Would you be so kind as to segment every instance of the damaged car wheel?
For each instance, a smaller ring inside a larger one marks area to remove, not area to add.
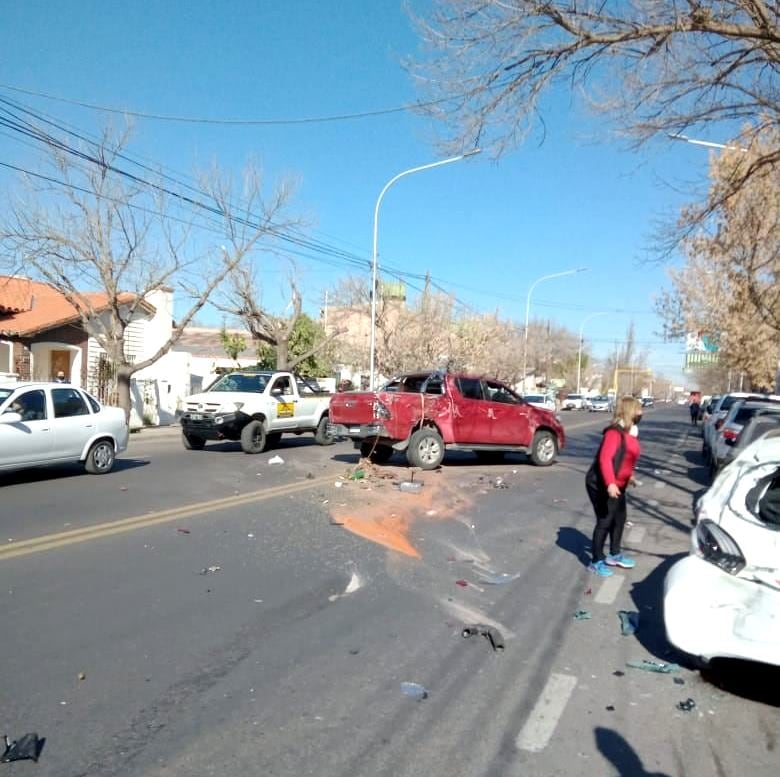
[[[440,466],[444,457],[444,443],[438,432],[432,428],[426,427],[416,431],[411,435],[407,452],[407,459],[410,465],[425,470],[433,470]]]

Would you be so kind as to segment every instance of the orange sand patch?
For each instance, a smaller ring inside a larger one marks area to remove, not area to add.
[[[472,499],[466,499],[441,473],[423,473],[424,486],[419,494],[401,494],[387,482],[365,481],[343,488],[339,496],[345,499],[348,503],[332,510],[331,514],[334,521],[356,535],[387,548],[413,558],[422,558],[420,553],[408,537],[413,523],[419,520],[444,520],[456,517],[457,513],[470,505]]]

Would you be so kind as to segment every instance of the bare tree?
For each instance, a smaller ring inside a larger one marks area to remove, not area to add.
[[[522,140],[541,115],[541,99],[555,84],[563,84],[611,120],[638,145],[656,136],[702,129],[726,121],[750,121],[753,133],[780,126],[777,82],[780,63],[780,5],[762,0],[633,0],[435,0],[430,16],[416,19],[428,50],[419,63],[410,66],[426,99],[425,110],[445,120],[444,145],[459,150],[476,142],[499,153]],[[757,157],[741,178],[731,182],[735,190],[759,170],[780,163],[780,148],[776,144]]]
[[[272,347],[276,353],[276,369],[292,371],[300,364],[329,346],[344,330],[339,328],[325,336],[304,352],[292,355],[290,348],[290,343],[302,314],[303,300],[293,274],[289,276],[290,296],[289,307],[291,314],[284,316],[274,315],[264,308],[260,301],[261,297],[254,270],[248,266],[237,266],[230,273],[229,292],[214,304],[221,310],[233,316],[241,321],[247,329],[256,345]]]
[[[666,333],[677,340],[689,332],[703,332],[720,341],[720,357],[726,366],[746,373],[753,385],[772,387],[780,355],[780,167],[763,169],[738,191],[724,197],[734,179],[741,177],[767,149],[780,144],[780,130],[771,130],[757,139],[756,148],[745,151],[735,148],[713,157],[710,170],[711,186],[708,203],[683,211],[682,222],[698,223],[702,209],[712,208],[714,215],[707,224],[707,230],[700,229],[682,244],[687,257],[684,267],[670,271],[673,289],[659,296],[656,307],[664,322]]]
[[[131,405],[130,384],[132,375],[156,362],[173,346],[228,273],[236,270],[262,239],[271,238],[279,226],[275,221],[288,200],[288,190],[281,186],[267,201],[262,198],[259,173],[252,166],[245,172],[242,191],[236,193],[227,179],[214,172],[203,181],[202,206],[208,210],[208,227],[221,233],[223,245],[194,254],[189,236],[196,217],[182,218],[181,200],[157,181],[124,175],[120,165],[128,136],[112,137],[107,131],[100,142],[80,150],[51,143],[47,147],[48,175],[28,174],[22,179],[22,187],[0,225],[0,244],[4,261],[32,273],[58,290],[77,311],[84,329],[104,351],[115,372],[119,403],[129,417]],[[164,287],[174,288],[191,301],[170,335],[152,355],[136,361],[127,344],[128,327],[148,309],[147,296]]]

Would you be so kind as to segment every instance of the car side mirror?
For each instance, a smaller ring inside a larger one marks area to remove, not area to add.
[[[271,391],[271,395],[275,396],[279,396],[283,395],[283,389],[278,387],[274,387]]]
[[[0,424],[13,424],[22,422],[22,416],[17,412],[11,411],[7,411],[0,416]]]

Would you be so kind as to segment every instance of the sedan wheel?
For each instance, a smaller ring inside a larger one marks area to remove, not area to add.
[[[98,440],[90,449],[86,457],[85,466],[86,471],[91,474],[104,474],[112,470],[115,460],[115,454],[113,442],[109,440]]]

